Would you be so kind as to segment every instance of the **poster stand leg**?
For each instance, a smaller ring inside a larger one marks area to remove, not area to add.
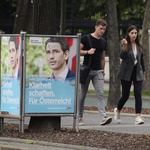
[[[0,118],[0,131],[3,131],[4,123],[4,118]]]
[[[22,128],[22,123],[21,119],[19,119],[20,122],[19,127],[19,132],[21,132]]]
[[[73,131],[75,131],[76,121],[76,116],[74,116],[73,119]]]
[[[76,132],[79,132],[79,119],[80,118],[76,117]]]
[[[20,121],[20,125],[19,132],[24,133],[24,118],[21,118]]]

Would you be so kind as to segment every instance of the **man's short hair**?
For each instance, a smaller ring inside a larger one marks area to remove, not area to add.
[[[49,42],[56,42],[60,43],[61,47],[61,48],[64,54],[68,49],[69,52],[69,43],[63,38],[52,38],[54,37],[47,39],[45,43],[45,49],[46,51],[46,47]],[[68,58],[66,61],[66,65],[68,62]]]
[[[16,51],[18,50],[18,41],[16,37],[15,36],[11,36],[9,39],[9,43],[12,42],[14,42],[15,43]]]
[[[98,19],[96,22],[96,26],[102,25],[103,26],[107,26],[107,22],[103,19]]]
[[[49,42],[56,42],[60,43],[61,47],[61,48],[63,51],[64,52],[68,50],[69,52],[69,43],[63,38],[49,38],[45,43],[45,49],[46,51],[46,47]]]

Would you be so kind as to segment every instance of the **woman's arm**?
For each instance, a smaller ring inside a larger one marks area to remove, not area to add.
[[[126,39],[122,39],[121,41],[120,52],[120,58],[122,59],[126,58],[127,52],[127,40]]]
[[[120,48],[120,57],[121,59],[125,59],[127,55],[127,51],[123,49],[123,45],[121,43]]]

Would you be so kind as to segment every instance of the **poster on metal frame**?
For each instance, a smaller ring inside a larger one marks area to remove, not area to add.
[[[18,116],[19,118],[20,112],[20,90],[21,68],[21,37],[17,36],[2,36],[1,39],[1,103],[0,114],[4,116],[10,116],[8,117]]]
[[[26,36],[26,65],[25,71],[26,69],[25,76],[25,113],[74,113],[75,90],[76,68],[77,43],[77,38],[48,37],[38,37]]]

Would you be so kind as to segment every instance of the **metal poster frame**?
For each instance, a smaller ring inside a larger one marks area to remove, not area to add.
[[[38,116],[58,116],[65,117],[70,116],[68,117],[73,117],[73,129],[74,131],[76,126],[76,130],[78,133],[78,120],[77,111],[78,101],[77,101],[79,93],[79,80],[80,72],[79,68],[80,60],[80,47],[81,33],[77,33],[79,34],[73,36],[69,35],[43,35],[27,34],[27,32],[21,31],[20,34],[2,34],[2,32],[0,32],[0,37],[6,36],[5,37],[15,36],[20,37],[21,50],[21,68],[20,91],[20,115],[16,117],[12,116],[0,115],[0,128],[1,132],[3,130],[4,118],[8,118],[19,119],[20,122],[19,127],[19,132],[25,133],[24,132],[24,123],[25,117]],[[76,71],[75,84],[74,103],[74,113],[50,113],[38,114],[34,113],[30,114],[29,113],[25,113],[25,91],[26,77],[25,72],[26,74],[26,37],[52,37],[73,38],[77,38],[76,55]],[[1,50],[1,46],[0,48]],[[1,102],[0,104],[1,106]]]
[[[3,131],[4,118],[6,118],[19,119],[21,123],[21,119],[22,107],[22,99],[21,101],[22,97],[22,90],[21,90],[23,85],[21,84],[20,85],[20,114],[15,116],[16,115],[11,115],[13,116],[9,115],[9,116],[2,114],[0,114],[0,130]],[[21,64],[20,77],[22,78],[22,38],[20,34],[4,34],[0,33],[0,41],[2,37],[7,37],[14,36],[12,37],[16,36],[14,37],[20,37],[20,42],[21,40],[20,44],[21,44],[20,46],[21,50],[20,48],[21,56]],[[20,128],[21,129],[22,128],[20,123],[19,125],[19,132],[21,132]],[[1,96],[0,98],[0,107],[1,105]],[[21,79],[20,78],[20,83],[21,83]],[[0,44],[0,48],[1,50],[1,46]],[[1,74],[1,69],[0,72]],[[1,89],[0,91],[1,93]],[[0,109],[1,111],[1,107]]]
[[[81,35],[79,32],[76,36],[60,35],[42,35],[28,34],[25,32],[21,32],[23,41],[23,53],[22,51],[23,57],[23,76],[23,91],[22,96],[23,100],[22,111],[22,119],[20,124],[22,124],[21,127],[21,132],[24,132],[24,117],[39,116],[54,116],[69,117],[73,117],[73,128],[75,131],[75,126],[77,125],[76,131],[78,132],[78,122],[76,125],[76,118],[78,121],[77,114],[77,101],[79,90],[79,72],[80,56],[80,45]],[[43,114],[37,113],[25,113],[25,91],[26,75],[26,37],[54,37],[59,38],[57,37],[66,38],[77,38],[76,57],[76,73],[75,86],[74,103],[74,113],[41,113]]]

